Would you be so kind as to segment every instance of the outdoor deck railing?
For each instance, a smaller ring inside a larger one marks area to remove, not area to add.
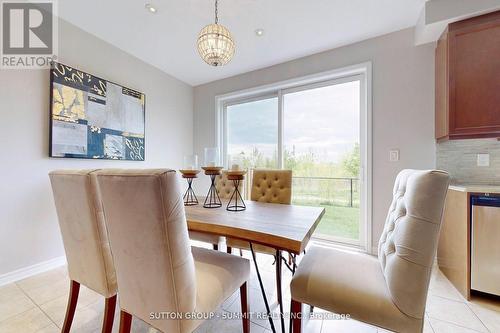
[[[293,200],[297,202],[331,205],[338,205],[342,206],[355,207],[359,206],[359,178],[339,177],[293,177]]]
[[[352,177],[318,177],[292,176],[292,198],[295,203],[302,204],[326,205],[352,207],[359,207],[359,179]],[[251,181],[253,174],[253,170],[249,168],[245,181],[244,198],[250,199]]]

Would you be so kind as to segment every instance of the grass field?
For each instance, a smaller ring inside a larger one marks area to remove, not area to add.
[[[322,219],[316,230],[315,236],[321,236],[318,234],[324,234],[329,236],[353,239],[359,239],[359,217],[360,211],[359,207],[350,207],[327,205],[319,205],[325,208],[325,214]],[[311,203],[301,202],[298,200],[294,200],[293,204],[312,206],[319,206]]]
[[[294,177],[293,182],[293,203],[299,205],[324,207],[326,211],[315,233],[315,237],[321,237],[321,234],[333,237],[337,237],[359,240],[359,219],[360,215],[359,202],[359,183],[357,179],[343,178],[324,178],[302,177]]]

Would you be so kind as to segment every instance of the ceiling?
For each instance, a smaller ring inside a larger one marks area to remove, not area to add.
[[[236,42],[236,53],[232,61],[224,67],[211,67],[202,61],[196,50],[196,39],[201,28],[214,21],[214,0],[149,0],[159,11],[154,15],[145,9],[146,0],[59,0],[59,16],[66,20],[175,77],[193,86],[261,68],[405,28],[415,25],[426,0],[219,0],[219,22],[229,28]],[[265,30],[263,37],[257,37],[254,31],[259,27]]]

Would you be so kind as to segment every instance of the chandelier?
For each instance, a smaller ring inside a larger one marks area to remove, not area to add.
[[[200,31],[197,42],[198,51],[202,59],[208,64],[214,66],[221,66],[227,64],[233,57],[235,50],[235,43],[228,29],[222,25],[218,23],[218,0],[215,0],[215,23],[206,26]]]

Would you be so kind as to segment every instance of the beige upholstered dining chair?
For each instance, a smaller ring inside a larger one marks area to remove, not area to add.
[[[252,176],[251,200],[260,202],[280,204],[291,204],[292,184],[292,170],[287,170],[255,169]],[[258,244],[252,244],[253,251],[275,256],[275,265],[277,292],[277,300],[280,307],[280,312],[283,313],[283,300],[282,295],[281,276],[282,272],[281,251],[274,248]],[[236,248],[240,249],[240,256],[242,249],[250,250],[250,246],[249,242],[231,238],[226,238],[227,252],[231,254],[232,248]]]
[[[292,170],[255,169],[252,174],[251,199],[252,201],[281,204],[291,204],[292,184]],[[244,249],[248,250],[250,248],[248,242],[239,240],[238,239],[228,238],[226,242],[229,254],[233,248]],[[276,249],[257,244],[256,243],[253,247],[255,251],[268,254],[275,255]]]
[[[318,247],[311,248],[301,261],[291,283],[293,329],[293,333],[301,332],[301,322],[297,314],[301,312],[302,303],[308,304],[340,314],[350,314],[351,318],[396,332],[422,332],[428,288],[439,235],[442,213],[449,182],[449,175],[442,171],[403,170],[398,175],[394,187],[393,198],[382,235],[379,241],[378,258],[365,254]]]
[[[234,186],[233,181],[228,180],[226,171],[222,171],[221,175],[217,175],[215,182],[216,189],[219,195],[220,199],[230,199],[231,196],[234,190]],[[213,245],[213,250],[218,250],[218,246],[220,242],[221,238],[220,236],[201,232],[189,231],[189,236],[191,240],[193,240],[208,243]],[[242,183],[241,181],[239,186],[240,192],[242,187]]]
[[[81,284],[91,289],[105,297],[105,308],[102,332],[111,332],[113,323],[116,301],[117,286],[115,272],[109,245],[102,207],[95,180],[91,176],[91,170],[68,171],[62,170],[50,172],[49,176],[51,181],[54,199],[68,264],[68,272],[70,279],[70,291],[66,315],[62,329],[63,333],[69,333],[74,316]]]
[[[239,288],[242,306],[243,333],[249,332],[247,284],[250,274],[250,264],[248,260],[221,252],[190,246],[182,197],[175,171],[159,169],[157,170],[101,170],[96,173],[105,213],[110,243],[117,276],[121,312],[120,321],[120,333],[130,333],[132,316],[139,318],[162,332],[175,333],[193,332],[219,305]]]

